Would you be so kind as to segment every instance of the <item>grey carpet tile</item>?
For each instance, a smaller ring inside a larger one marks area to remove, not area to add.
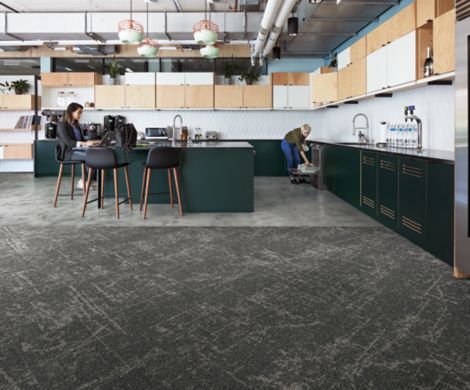
[[[45,228],[0,227],[0,389],[185,389],[461,389],[470,388],[470,284],[452,278],[448,266],[387,229],[379,227],[223,228],[145,227],[120,228],[94,227],[78,228],[66,227]]]

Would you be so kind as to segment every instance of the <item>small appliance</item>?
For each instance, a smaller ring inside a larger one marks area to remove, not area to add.
[[[126,124],[126,117],[119,115],[118,115],[114,117],[114,128],[115,130],[119,128],[120,125]]]
[[[207,140],[211,140],[214,141],[218,139],[218,136],[216,131],[206,131],[205,135]]]
[[[45,137],[48,139],[55,139],[57,136],[57,123],[53,122],[47,122],[45,126]]]
[[[166,125],[165,127],[161,126],[163,127],[149,127],[145,128],[145,139],[148,140],[167,140],[169,137],[168,131]]]
[[[114,126],[115,121],[115,117],[111,115],[108,115],[104,117],[104,133],[106,133],[108,131],[114,131],[115,127]]]
[[[101,138],[102,133],[103,133],[101,129],[101,124],[93,123],[88,123],[84,125],[83,129],[83,133],[85,140],[95,140]]]

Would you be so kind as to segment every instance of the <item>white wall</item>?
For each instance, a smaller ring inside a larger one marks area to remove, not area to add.
[[[212,130],[219,132],[221,138],[240,139],[281,139],[286,132],[305,123],[311,124],[313,131],[311,138],[324,139],[331,139],[341,141],[356,141],[356,137],[352,136],[352,119],[355,114],[361,112],[365,113],[369,118],[373,136],[376,140],[378,136],[379,121],[385,121],[396,123],[403,123],[403,109],[405,105],[416,105],[416,115],[422,118],[424,135],[423,143],[425,148],[454,151],[454,86],[427,86],[418,89],[397,93],[391,98],[377,98],[361,101],[356,105],[342,105],[337,109],[326,109],[311,111],[159,111],[111,111],[85,112],[82,122],[95,121],[102,123],[104,115],[126,115],[129,122],[133,122],[137,129],[141,131],[148,126],[164,126],[172,124],[173,118],[178,113],[182,115],[184,124],[188,126],[190,133],[196,127],[201,127],[202,131]]]

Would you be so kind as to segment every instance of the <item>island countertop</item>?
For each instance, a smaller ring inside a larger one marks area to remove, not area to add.
[[[169,141],[160,140],[153,142],[145,141],[141,141],[137,143],[133,150],[146,150],[151,149],[155,147],[173,147],[179,149],[253,149],[253,146],[248,142],[237,141],[232,142],[216,141],[205,141],[186,143],[188,142],[180,142],[178,141],[173,144]]]

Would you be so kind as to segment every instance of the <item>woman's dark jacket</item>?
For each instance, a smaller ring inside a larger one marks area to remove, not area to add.
[[[72,126],[66,121],[61,121],[58,125],[57,131],[58,141],[60,148],[60,158],[64,160],[70,160],[73,152],[73,148],[77,146],[77,140]]]

